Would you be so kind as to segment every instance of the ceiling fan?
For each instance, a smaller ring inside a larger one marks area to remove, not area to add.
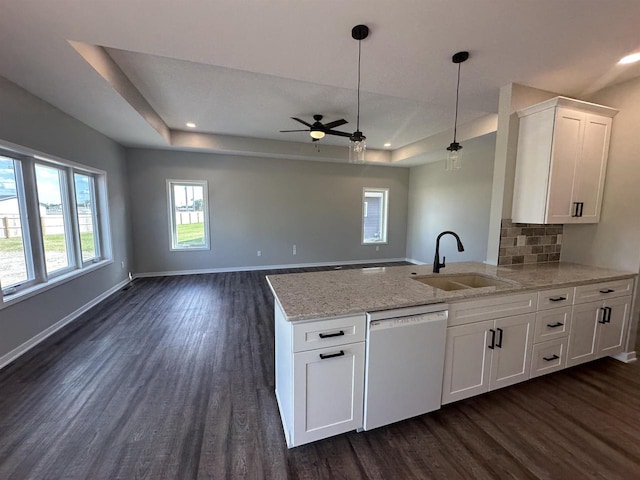
[[[305,125],[309,129],[287,130],[280,131],[281,133],[298,132],[309,132],[314,142],[319,140],[326,135],[333,135],[347,137],[352,137],[350,133],[333,130],[335,128],[348,123],[346,120],[342,119],[330,122],[325,124],[321,123],[323,116],[324,115],[316,114],[312,118],[316,121],[312,124],[295,117],[290,117],[294,120]]]

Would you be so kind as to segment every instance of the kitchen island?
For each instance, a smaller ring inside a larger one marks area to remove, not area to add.
[[[276,360],[276,394],[289,447],[362,427],[366,363],[367,313],[396,309],[408,311],[427,305],[442,304],[448,315],[442,389],[443,404],[506,386],[604,356],[612,356],[627,361],[635,359],[635,352],[625,352],[636,274],[576,264],[560,263],[497,267],[475,262],[451,263],[438,274],[432,274],[430,265],[382,267],[277,275],[266,277],[275,297]],[[459,274],[476,274],[502,281],[498,285],[445,291],[422,282],[430,277],[445,279]]]

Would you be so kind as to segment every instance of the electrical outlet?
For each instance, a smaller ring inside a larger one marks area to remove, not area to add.
[[[125,269],[125,262],[123,259],[121,262],[121,268],[124,269]]]
[[[379,251],[379,246],[376,246],[376,251]]]
[[[296,255],[297,253],[297,246],[295,245],[293,245],[292,252],[293,255]]]
[[[261,256],[261,252],[259,249],[257,252],[257,256],[260,257]]]

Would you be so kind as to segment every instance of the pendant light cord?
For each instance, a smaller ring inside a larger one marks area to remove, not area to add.
[[[459,98],[459,94],[460,76],[461,63],[458,63],[457,83],[456,92],[456,103],[455,110],[454,131],[454,137],[453,142],[456,143],[457,129],[458,107]]]
[[[358,71],[357,94],[357,131],[361,131],[359,129],[360,104],[360,79],[361,75],[360,71],[361,67],[361,40],[358,40]]]

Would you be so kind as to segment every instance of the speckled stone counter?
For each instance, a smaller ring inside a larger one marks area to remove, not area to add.
[[[517,293],[523,291],[549,289],[562,286],[577,285],[636,277],[634,273],[568,263],[548,263],[497,267],[475,262],[450,263],[438,274],[432,274],[432,265],[382,267],[273,275],[266,278],[287,319],[291,321],[315,318],[320,318],[435,303],[447,303],[489,295]],[[506,281],[506,285],[451,291],[443,291],[417,281],[411,277],[429,275],[443,276],[462,273],[477,273],[494,277]]]

